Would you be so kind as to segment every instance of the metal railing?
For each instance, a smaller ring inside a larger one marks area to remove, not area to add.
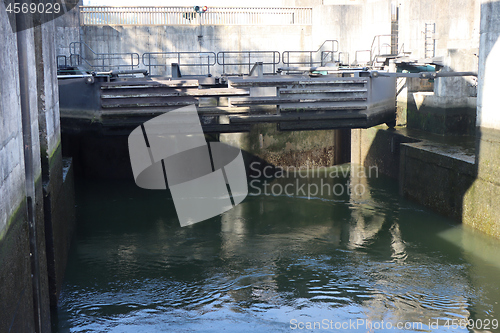
[[[80,19],[81,25],[91,26],[110,25],[120,25],[124,26],[129,25],[196,25],[200,24],[211,25],[312,25],[312,7],[290,8],[285,7],[277,8],[239,8],[209,7],[207,11],[201,14],[194,12],[193,7],[174,7],[152,6],[145,7],[135,6],[120,7],[106,6],[80,6]]]
[[[347,52],[338,52],[338,63],[341,65],[350,65],[349,58],[349,53]]]
[[[140,64],[141,56],[137,53],[95,53],[85,42],[73,42],[69,44],[70,56],[57,56],[58,67],[85,67],[89,71],[105,71],[129,69],[133,70],[140,67],[148,69],[149,74],[155,76],[166,76],[173,75],[172,66],[178,66],[175,68],[187,67],[187,70],[183,71],[182,75],[206,75],[211,76],[213,72],[219,75],[248,75],[256,62],[262,64],[264,74],[276,74],[281,61],[285,66],[296,65],[308,65],[312,67],[318,64],[323,67],[327,62],[341,63],[341,55],[349,61],[347,53],[338,52],[338,40],[326,40],[317,51],[285,51],[282,56],[279,51],[222,51],[217,53],[213,52],[147,52],[142,55],[142,64]],[[290,61],[290,54],[306,54],[309,59],[298,61]],[[314,55],[321,54],[320,60],[316,62]],[[331,45],[330,50],[321,50],[326,45]],[[214,65],[222,67],[214,71]]]
[[[373,66],[378,61],[377,57],[383,57],[396,56],[397,54],[392,53],[395,48],[392,44],[394,41],[394,34],[387,34],[385,35],[378,35],[374,36],[370,49],[366,50],[359,50],[355,51],[355,59],[354,63],[357,65],[361,64],[364,65]]]
[[[313,51],[284,51],[282,54],[282,60],[284,65],[288,67],[291,66],[307,66],[312,67],[318,65],[323,66],[329,62],[336,62],[335,57],[335,53],[338,52],[338,45],[339,45],[337,40],[326,40],[317,50]],[[329,50],[322,50],[324,46],[329,44],[331,43]]]
[[[377,57],[382,56],[394,56],[398,54],[393,54],[394,49],[396,53],[398,49],[393,47],[392,43],[394,42],[395,34],[387,34],[385,35],[378,35],[374,36],[371,46],[370,51],[371,49],[371,62],[372,66],[377,60]]]
[[[72,42],[69,47],[70,53],[70,59],[73,65],[74,58],[78,62],[74,65],[81,65],[83,63],[92,69],[106,71],[114,69],[133,69],[139,66],[139,53],[95,53],[85,42]]]
[[[69,58],[68,56],[70,66],[73,67],[78,67],[82,66],[87,70],[92,71],[93,69],[92,65],[85,59],[83,58],[78,54],[70,54]]]
[[[370,50],[356,50],[355,53],[355,57],[354,64],[357,65],[371,65],[372,61],[372,51]],[[365,56],[364,57],[361,55],[365,54]]]
[[[177,64],[180,67],[185,67],[198,68],[200,72],[194,73],[186,73],[189,75],[211,75],[211,69],[216,63],[217,55],[213,52],[149,52],[142,55],[142,64],[147,67],[150,75],[167,75],[173,63]],[[163,69],[163,72],[157,73],[158,68]],[[203,68],[206,68],[206,73],[204,72]]]
[[[235,74],[249,74],[253,65],[257,62],[261,62],[264,67],[264,74],[276,74],[276,67],[280,62],[280,53],[277,51],[223,51],[217,53],[217,63],[222,66],[222,75]],[[249,69],[243,73],[241,71],[242,67]],[[228,73],[228,68],[233,71],[238,73]],[[272,71],[266,71],[265,68],[272,68]]]

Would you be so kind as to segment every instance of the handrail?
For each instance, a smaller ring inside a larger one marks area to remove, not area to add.
[[[215,52],[202,52],[186,51],[184,52],[147,52],[142,55],[142,64],[147,67],[151,76],[152,68],[160,67],[164,67],[165,71],[172,63],[176,63],[180,67],[201,67],[199,68],[207,67],[207,75],[210,76],[210,68],[216,64],[216,56]],[[192,62],[186,62],[186,59],[191,59],[200,60],[200,63]],[[165,59],[165,64],[161,63],[155,62],[158,58]],[[168,59],[173,59],[172,61],[168,61]],[[203,61],[206,59],[206,62]]]
[[[283,63],[283,64],[288,66],[293,65],[308,65],[313,66],[317,64],[321,64],[321,60],[320,62],[316,61],[314,61],[313,54],[317,51],[283,51],[282,55]],[[290,55],[293,54],[300,54],[304,55],[305,54],[309,59],[309,61],[302,61],[304,60],[296,61],[291,61],[290,59]]]
[[[279,51],[222,51],[217,53],[217,64],[222,65],[222,74],[226,74],[226,66],[248,66],[248,73],[250,73],[252,66],[257,62],[259,62],[263,65],[268,65],[272,66],[272,72],[264,73],[265,74],[276,74],[276,67],[280,62],[281,59]],[[242,57],[249,59],[243,62],[239,60],[231,61],[236,56],[238,60]],[[273,60],[264,60],[265,58],[271,59]]]
[[[349,53],[347,52],[338,52],[338,61],[340,65],[350,65],[349,60]],[[347,57],[347,59],[346,61],[342,61],[341,58],[341,56]]]
[[[244,8],[232,7],[209,7],[208,11],[201,14],[194,12],[193,7],[188,6],[80,6],[80,21],[82,25],[92,26],[95,25],[196,25],[200,24],[211,25],[312,25],[312,7],[271,7],[267,8],[263,7]]]
[[[288,66],[293,65],[305,65],[314,66],[318,64],[322,66],[326,64],[325,55],[330,55],[331,62],[335,62],[335,53],[337,53],[339,49],[339,45],[338,40],[325,40],[316,51],[283,51],[282,58],[283,64]],[[310,59],[307,61],[302,60],[296,61],[290,61],[290,55],[295,55],[307,56]],[[323,46],[327,43],[331,43],[331,50],[322,51]],[[313,54],[316,54],[321,51],[321,55],[319,56],[321,57],[320,61],[315,61]]]
[[[321,45],[316,52],[319,52],[322,48],[327,42],[331,42],[332,44],[332,50],[329,50],[335,53],[336,52],[338,52],[339,44],[338,40],[325,40]],[[336,50],[335,48],[336,45]]]
[[[396,55],[391,53],[385,54],[381,54],[381,38],[384,37],[390,37],[391,39],[391,44],[392,42],[392,38],[398,35],[394,34],[384,34],[382,35],[375,35],[372,41],[371,47],[370,49],[371,53],[370,58],[370,64],[373,65],[377,57],[383,55]],[[392,45],[387,43],[383,43],[382,46],[389,46],[391,49]],[[374,47],[376,46],[376,48],[377,52],[375,52]],[[377,45],[374,44],[377,40],[378,41]]]
[[[70,54],[70,56],[69,57],[71,66],[81,66],[83,60],[84,65],[87,70],[92,71],[93,68],[91,64],[84,58],[78,54]],[[76,61],[74,61],[74,60],[76,56]]]
[[[368,52],[369,54],[369,58],[367,62],[365,63],[368,65],[372,63],[372,50],[356,50],[355,53],[355,57],[354,64],[359,65],[358,54],[364,52]]]
[[[71,42],[69,46],[70,53],[70,57],[74,55],[78,55],[79,59],[84,60],[90,67],[94,69],[98,69],[102,68],[102,72],[108,69],[116,68],[119,69],[122,67],[129,67],[132,69],[139,66],[139,59],[140,57],[138,53],[98,53],[94,51],[84,42]],[[91,63],[82,53],[82,45],[94,56],[92,60],[102,61],[102,64],[96,65]],[[113,60],[123,60],[130,57],[130,63],[125,62],[125,63],[112,64]],[[76,45],[79,45],[79,52],[76,51]],[[109,62],[106,65],[106,59]]]

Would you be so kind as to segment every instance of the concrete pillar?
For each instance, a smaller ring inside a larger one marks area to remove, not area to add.
[[[74,229],[73,197],[65,195],[65,191],[72,192],[72,179],[66,180],[63,176],[63,163],[60,127],[59,104],[59,93],[57,79],[57,70],[55,62],[56,56],[56,27],[54,21],[49,21],[34,28],[36,69],[36,85],[38,93],[38,128],[40,156],[42,165],[43,193],[43,202],[45,213],[45,228],[48,247],[47,255],[48,275],[49,279],[50,305],[55,309],[62,284],[70,243],[70,237]]]
[[[477,178],[466,194],[464,200],[464,223],[472,226],[489,234],[500,238],[500,217],[497,212],[500,205],[500,109],[498,99],[498,93],[500,89],[500,67],[498,62],[500,58],[500,1],[483,0],[481,4],[481,22],[479,60],[478,85],[477,125],[476,156]]]

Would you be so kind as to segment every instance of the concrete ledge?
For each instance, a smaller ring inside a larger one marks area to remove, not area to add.
[[[462,221],[464,195],[476,178],[475,157],[475,137],[445,137],[421,131],[404,128],[389,129],[385,126],[379,126],[369,129],[352,131],[352,162],[369,167],[377,166],[380,173],[399,180],[400,194],[435,211],[458,221]]]
[[[424,141],[423,142],[402,144],[400,156],[400,175],[399,179],[400,195],[426,206],[439,213],[453,218],[458,221],[462,220],[463,197],[475,179],[475,173],[474,156],[468,155],[461,148]]]

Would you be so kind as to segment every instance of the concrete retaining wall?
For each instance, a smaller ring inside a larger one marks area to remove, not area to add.
[[[474,161],[474,139],[470,137],[451,139],[426,132],[404,128],[388,129],[385,124],[365,130],[360,129],[352,130],[352,151],[351,159],[353,163],[363,165],[368,168],[375,167],[382,173],[396,179],[399,183],[400,194],[404,197],[423,205],[441,214],[465,223],[463,216],[465,208],[464,197],[476,177]]]
[[[478,82],[477,132],[476,137],[476,156],[477,178],[465,196],[464,217],[464,223],[500,238],[500,218],[498,214],[498,208],[500,204],[500,115],[498,105],[498,93],[500,89],[500,84],[498,80],[500,74],[500,70],[497,63],[500,58],[500,1],[481,1],[481,8],[480,56]]]
[[[61,207],[46,207],[46,197],[51,191],[57,193],[56,197],[70,200],[73,196],[71,185],[74,179],[67,177],[63,181],[60,133],[58,95],[55,61],[55,30],[53,21],[40,26],[15,33],[11,30],[4,4],[0,3],[0,74],[2,78],[0,82],[0,244],[0,293],[2,297],[0,304],[0,332],[51,332],[50,307],[57,304],[49,302],[49,294],[55,292],[62,281],[60,276],[56,277],[50,266],[55,262],[59,265],[65,265],[63,251],[55,250],[53,244],[59,244],[62,237],[68,238],[69,233],[47,234],[47,220],[54,230],[64,230],[63,226],[72,225],[73,206],[69,205],[69,213],[65,216],[60,216]],[[50,257],[51,252],[56,254]]]
[[[3,42],[0,51],[0,93],[0,107],[2,118],[0,134],[0,277],[0,284],[2,299],[0,306],[0,330],[7,332],[12,328],[18,331],[34,331],[35,325],[35,316],[33,312],[33,290],[31,286],[31,264],[29,255],[30,251],[28,226],[26,222],[26,191],[21,112],[20,111],[19,75],[17,45],[17,35],[12,33],[3,2],[0,6],[0,33]]]

